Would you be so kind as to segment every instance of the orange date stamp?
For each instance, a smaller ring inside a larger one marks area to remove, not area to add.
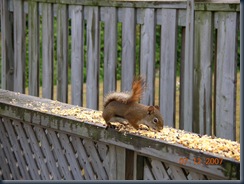
[[[194,159],[193,157],[193,161],[194,165],[202,165],[200,164],[209,165],[221,165],[223,161],[223,159],[221,158],[208,157],[204,159],[203,159],[199,157],[195,157]],[[184,157],[180,158],[179,159],[179,164],[186,165],[189,160],[188,158]]]

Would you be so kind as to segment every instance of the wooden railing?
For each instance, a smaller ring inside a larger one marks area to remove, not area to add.
[[[141,102],[145,104],[154,104],[157,98],[167,126],[175,127],[176,107],[176,61],[180,59],[180,97],[179,128],[187,130],[210,135],[214,132],[215,136],[236,140],[236,89],[237,61],[236,61],[238,42],[240,3],[232,2],[219,3],[201,2],[192,0],[184,1],[110,1],[64,0],[60,1],[52,0],[35,0],[31,1],[17,0],[1,0],[1,24],[2,56],[1,88],[18,92],[25,93],[27,77],[28,79],[28,94],[40,97],[40,76],[42,76],[42,97],[53,99],[55,95],[60,102],[67,102],[69,93],[68,82],[70,75],[71,87],[71,104],[84,106],[83,99],[84,90],[86,93],[86,108],[99,109],[99,81],[100,71],[104,69],[103,86],[103,95],[118,88],[116,84],[117,79],[116,74],[117,69],[121,71],[121,90],[129,90],[135,74],[139,73],[146,78],[148,86]],[[182,31],[180,54],[177,55],[178,39],[178,30]],[[57,80],[57,94],[54,95],[54,73]],[[104,23],[104,39],[101,38],[101,27],[100,23]],[[121,66],[118,66],[118,52],[121,52]],[[160,43],[160,51],[156,51],[155,46],[156,42]],[[156,54],[160,54],[157,61],[160,65],[155,66]],[[122,24],[122,31],[118,34],[118,24]],[[103,61],[100,56],[101,49],[105,52]],[[121,50],[116,46],[121,38]],[[155,76],[159,77],[159,82],[155,85]],[[101,40],[104,40],[104,48],[101,48]],[[86,89],[82,88],[86,77]],[[55,70],[54,62],[58,66]],[[156,29],[157,25],[161,29]],[[137,67],[140,71],[136,72]]]
[[[240,162],[230,159],[221,157],[202,151],[187,148],[181,145],[174,143],[170,143],[162,140],[149,138],[129,133],[118,132],[117,130],[110,129],[106,130],[103,124],[87,122],[82,122],[74,117],[57,115],[49,111],[42,110],[41,107],[48,107],[53,104],[57,105],[61,110],[74,108],[75,106],[59,102],[21,94],[4,90],[0,90],[0,180],[22,179],[47,180],[51,179],[56,180],[62,179],[67,180],[119,180],[131,179],[158,180],[190,180],[225,179],[240,180]],[[204,162],[209,158],[222,159],[221,164],[210,165]],[[196,164],[193,158],[200,158],[202,162]],[[180,162],[182,159],[187,159],[187,162]],[[84,110],[91,111],[91,109],[82,109]]]

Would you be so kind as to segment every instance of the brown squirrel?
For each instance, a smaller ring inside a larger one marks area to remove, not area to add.
[[[113,92],[109,94],[105,97],[103,114],[102,115],[107,124],[106,130],[108,127],[112,127],[110,122],[118,122],[123,123],[127,120],[129,124],[133,126],[135,129],[139,129],[139,124],[144,124],[158,131],[162,130],[164,124],[162,115],[161,115],[159,110],[159,106],[148,106],[138,103],[138,102],[142,95],[143,91],[145,87],[145,83],[144,78],[140,77],[133,81],[132,88],[131,92]]]

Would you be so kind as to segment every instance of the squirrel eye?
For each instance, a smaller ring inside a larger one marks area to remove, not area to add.
[[[158,118],[154,118],[153,121],[154,123],[158,123]]]

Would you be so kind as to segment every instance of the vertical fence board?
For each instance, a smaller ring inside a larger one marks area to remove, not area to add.
[[[14,9],[14,91],[22,93],[25,93],[25,57],[26,53],[25,44],[25,27],[26,21],[25,23],[24,6],[24,1],[22,0],[18,0],[20,1],[14,1],[13,5]]]
[[[180,104],[181,112],[181,117],[180,128],[185,130],[188,131],[192,131],[192,125],[193,113],[192,115],[193,107],[193,58],[194,48],[193,44],[194,38],[194,0],[190,0],[188,1],[187,2],[187,7],[186,24],[185,43],[184,48],[185,46],[185,57],[183,65],[183,75],[183,80],[181,84],[182,88],[181,89],[182,96]]]
[[[116,8],[112,7],[108,8],[105,8],[105,21],[104,40],[104,95],[108,94],[109,92],[117,90],[116,89],[116,73],[117,53],[117,13]]]
[[[232,140],[236,140],[236,123],[235,119],[236,107],[236,70],[237,64],[236,60],[237,40],[237,13],[231,13],[222,12],[218,13],[219,20],[217,42],[217,58],[216,73],[217,71],[216,78],[216,105],[215,109],[216,117],[216,136]]]
[[[2,56],[1,54],[2,59],[1,78],[1,88],[4,89],[9,90],[13,90],[14,86],[13,87],[14,81],[14,77],[13,73],[14,65],[14,59],[13,40],[12,36],[13,32],[13,15],[8,9],[8,7],[9,1],[1,0],[1,41],[2,45],[1,48]]]
[[[87,79],[86,83],[87,91],[87,107],[93,109],[98,109],[99,99],[99,80],[100,54],[100,44],[99,33],[100,35],[99,16],[99,8],[97,7],[87,7],[87,59]]]
[[[83,44],[84,46],[83,35],[84,26],[83,21],[84,23],[83,17],[84,19],[83,12],[83,7],[81,6],[72,6],[71,18],[72,30],[71,28],[72,34],[72,46],[71,50],[72,54],[71,65],[71,74],[72,94],[72,104],[75,105],[83,106],[83,76],[84,56],[84,49]]]
[[[121,74],[122,76],[121,87],[122,91],[126,91],[131,90],[131,84],[132,84],[135,73],[136,53],[135,55],[136,47],[136,12],[134,8],[123,8],[122,10],[123,14],[122,23],[122,70]]]
[[[42,93],[42,97],[46,98],[53,99],[53,70],[53,51],[54,53],[53,46],[54,39],[53,32],[53,5],[51,4],[46,3],[42,3],[42,39],[43,37],[42,44]]]
[[[68,99],[68,10],[67,5],[59,4],[57,10],[57,61],[58,65],[57,69],[57,100],[67,103]]]
[[[28,4],[28,18],[29,34],[28,32],[29,40],[29,85],[28,87],[29,93],[27,94],[35,96],[39,96],[39,49],[40,51],[39,44],[39,16],[38,3],[29,1]]]
[[[211,70],[212,52],[213,23],[212,12],[195,11],[195,30],[194,45],[195,49],[194,56],[194,84],[193,97],[194,101],[193,108],[193,131],[197,133],[211,135],[212,131],[212,74]]]
[[[109,145],[109,172],[108,174],[109,180],[124,180],[125,178],[125,157],[126,151],[125,153],[125,148],[117,147],[119,146]]]
[[[160,45],[161,45],[160,51],[161,55],[160,62],[160,99],[159,103],[161,112],[164,118],[165,125],[172,126],[170,127],[175,127],[175,97],[176,63],[176,58],[177,24],[177,10],[164,9],[166,10],[161,9],[160,11],[161,17],[160,21],[161,29],[161,41]]]
[[[146,105],[153,105],[154,103],[155,79],[155,43],[156,39],[155,30],[155,21],[156,23],[155,16],[155,9],[144,9],[142,14],[143,18],[143,23],[141,26],[141,42],[140,47],[141,45],[140,54],[140,74],[146,79],[147,87],[145,91],[141,100],[141,104],[142,103]]]

